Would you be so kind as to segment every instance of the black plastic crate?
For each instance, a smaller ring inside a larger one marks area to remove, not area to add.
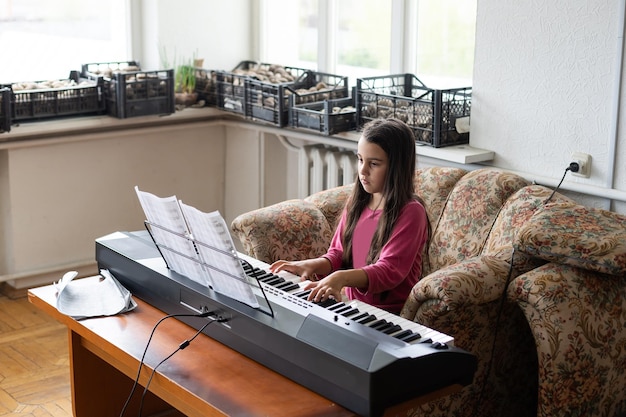
[[[204,100],[206,106],[218,106],[217,81],[217,71],[199,68],[195,68],[195,74],[196,82],[195,91],[198,95],[198,100]]]
[[[273,83],[250,78],[246,80],[246,116],[251,119],[264,121],[282,127],[286,126],[289,121],[289,99],[291,95],[295,96],[293,103],[295,105],[310,102],[349,97],[348,81],[347,77],[291,67],[284,67],[293,74],[299,73],[298,77],[294,82],[280,83]]]
[[[262,65],[255,61],[242,61],[231,71],[216,71],[216,89],[218,102],[216,106],[224,110],[240,114],[245,116],[246,112],[246,106],[245,81],[249,76],[253,76],[255,69]]]
[[[295,128],[312,130],[325,135],[332,135],[337,133],[356,129],[356,110],[353,97],[349,97],[336,99],[330,99],[318,102],[298,104],[294,104],[297,98],[294,94],[289,97],[290,104],[288,113],[289,115],[289,126]]]
[[[175,113],[174,74],[174,69],[153,71],[142,71],[127,73],[117,73],[109,80],[105,79],[104,88],[108,114],[114,117],[123,118],[151,115],[163,115]]]
[[[373,119],[394,117],[404,121],[413,129],[416,138],[416,142],[438,148],[442,147],[469,143],[469,133],[459,133],[456,129],[456,119],[470,116],[472,87],[448,89],[433,89],[426,87],[414,74],[398,74],[392,75],[357,79],[355,98],[357,113],[357,129],[362,128],[364,124]]]
[[[255,80],[254,86],[266,86],[273,91],[280,85],[282,90],[284,86],[292,83],[307,70],[293,67],[286,67],[281,65],[265,63],[259,63],[255,61],[242,61],[231,71],[218,71],[217,76],[218,107],[228,111],[240,114],[245,116],[252,117],[249,113],[250,107],[248,104],[248,91],[249,85],[246,80]],[[266,121],[269,116],[263,114],[261,119]],[[287,105],[285,102],[284,109],[287,112]]]
[[[103,79],[103,88],[107,114],[119,118],[126,118],[150,115],[163,115],[175,113],[175,97],[174,92],[175,82],[173,69],[147,71],[141,70],[138,61],[124,61],[122,62],[111,62],[83,64],[82,72],[86,77]]]
[[[101,114],[104,110],[104,101],[101,81],[83,78],[80,77],[78,71],[71,71],[68,79],[25,82],[18,82],[2,86],[11,89],[10,98],[11,106],[10,110],[12,122],[35,120],[45,118],[92,114]]]
[[[0,133],[9,132],[11,129],[11,88],[0,88]]]

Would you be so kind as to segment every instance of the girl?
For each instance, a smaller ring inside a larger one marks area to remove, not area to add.
[[[424,206],[414,194],[413,178],[415,169],[415,139],[412,131],[405,123],[397,119],[377,119],[368,123],[363,130],[357,146],[358,168],[358,178],[341,217],[327,253],[319,258],[297,261],[276,261],[270,267],[271,272],[288,271],[311,281],[303,288],[311,290],[308,299],[315,302],[325,301],[329,298],[341,300],[343,288],[348,299],[357,299],[393,313],[399,313],[412,288],[421,276],[422,253],[430,235],[429,224]]]

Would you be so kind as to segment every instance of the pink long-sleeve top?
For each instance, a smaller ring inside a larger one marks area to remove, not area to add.
[[[367,265],[366,260],[372,238],[382,211],[374,211],[368,208],[363,210],[353,235],[352,254],[353,263],[352,268],[361,269],[367,274],[369,283],[367,288],[360,289],[351,287],[344,288],[349,299],[356,299],[393,313],[399,313],[412,288],[421,276],[422,251],[428,239],[427,215],[423,206],[418,202],[414,200],[406,204],[401,211],[392,233],[388,241],[384,246],[378,259],[375,263]],[[347,213],[344,209],[330,246],[325,256],[331,263],[332,271],[341,269],[343,249],[341,241],[341,235],[345,227]]]

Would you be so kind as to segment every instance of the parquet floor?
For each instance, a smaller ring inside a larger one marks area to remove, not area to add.
[[[67,330],[65,326],[52,319],[29,303],[26,297],[13,299],[0,295],[0,416],[39,417],[68,417],[72,415],[70,391],[69,364]]]

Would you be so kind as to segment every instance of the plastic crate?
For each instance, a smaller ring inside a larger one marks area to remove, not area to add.
[[[362,128],[364,124],[373,119],[394,117],[404,121],[413,129],[417,143],[429,145],[435,148],[469,143],[469,133],[459,133],[456,129],[456,119],[470,116],[472,87],[437,90],[426,87],[415,75],[409,74],[392,75],[357,79],[355,98],[357,110],[357,129]]]
[[[286,126],[289,121],[289,99],[291,95],[295,96],[294,105],[310,102],[349,97],[348,81],[347,77],[290,67],[284,67],[293,74],[299,73],[298,77],[294,82],[284,83],[272,83],[248,78],[245,83],[246,87],[246,116],[251,119],[264,121],[282,127]]]
[[[163,115],[175,113],[174,74],[174,69],[169,70],[147,71],[142,71],[127,73],[115,73],[113,78],[104,82],[105,98],[107,102],[107,111],[109,115],[119,118],[126,118],[150,115]]]
[[[0,88],[0,133],[9,132],[11,129],[11,88]]]
[[[198,95],[198,100],[204,100],[206,106],[218,106],[217,81],[217,71],[204,69],[200,68],[196,68],[195,71],[196,84],[195,91]]]
[[[152,115],[163,115],[175,113],[175,97],[174,93],[175,83],[173,69],[146,71],[141,70],[138,61],[125,61],[123,62],[91,63],[82,65],[82,72],[86,77],[103,79],[103,88],[107,114],[113,117],[124,118]]]
[[[325,135],[332,135],[341,132],[353,130],[356,128],[356,110],[353,97],[349,97],[337,99],[331,99],[318,102],[299,104],[294,104],[297,98],[294,94],[289,97],[290,104],[288,113],[289,115],[289,126],[294,128],[312,130]]]
[[[35,120],[44,118],[103,113],[105,104],[103,98],[102,81],[80,78],[78,71],[72,71],[67,79],[48,81],[18,82],[0,87],[11,88],[10,98],[11,106],[10,112],[13,122]]]
[[[250,117],[249,111],[247,90],[249,87],[245,80],[255,80],[255,86],[261,86],[266,85],[272,89],[274,89],[281,84],[281,92],[284,85],[292,83],[302,74],[308,70],[292,67],[285,67],[281,65],[265,63],[259,63],[255,61],[242,61],[231,71],[218,71],[217,76],[218,108]],[[282,79],[278,82],[269,76],[274,76],[275,71],[279,68],[289,73],[290,81],[286,82]],[[263,115],[262,120],[266,120],[267,115]],[[286,103],[283,110],[287,111],[287,105]]]
[[[11,89],[7,87],[0,87],[0,133],[9,132],[11,127]]]
[[[257,62],[253,61],[242,61],[231,71],[216,71],[216,86],[218,102],[217,107],[224,110],[240,114],[245,116],[246,108],[245,102],[246,98],[245,89],[245,81],[253,70],[261,65]]]

